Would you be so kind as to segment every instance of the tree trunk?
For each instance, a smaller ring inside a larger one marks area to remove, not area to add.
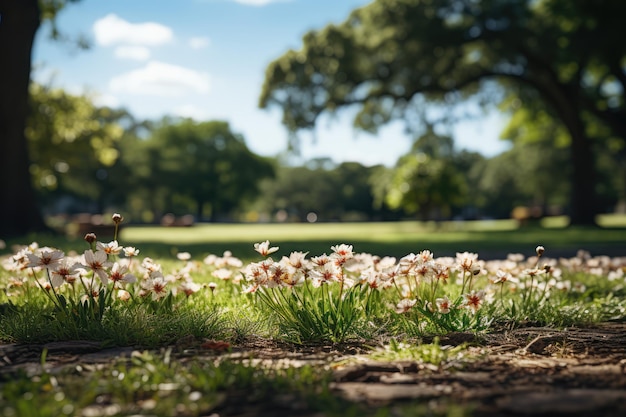
[[[0,0],[0,55],[2,59],[0,66],[0,192],[2,196],[0,200],[0,237],[18,236],[29,232],[45,230],[46,227],[38,207],[31,181],[29,166],[28,146],[24,131],[29,108],[29,87],[31,67],[31,55],[34,38],[40,24],[40,12],[37,0]]]
[[[200,198],[196,200],[196,221],[200,222],[203,218],[204,208],[205,203],[203,199]]]
[[[599,209],[597,195],[595,188],[597,178],[595,157],[591,140],[586,136],[584,124],[580,117],[565,124],[571,136],[571,143],[570,147],[572,166],[572,186],[570,200],[570,225],[597,225],[596,218]]]
[[[596,186],[597,177],[596,170],[596,162],[591,139],[587,135],[582,111],[580,107],[579,92],[579,87],[563,85],[555,81],[553,76],[545,78],[554,82],[539,82],[535,85],[544,87],[539,89],[540,94],[551,104],[571,137],[570,152],[570,159],[572,164],[570,204],[569,212],[570,220],[570,225],[576,225],[597,226],[596,217],[599,207]]]

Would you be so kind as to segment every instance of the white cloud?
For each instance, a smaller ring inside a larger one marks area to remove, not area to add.
[[[97,106],[115,108],[120,107],[121,104],[119,99],[113,95],[105,94],[98,94],[93,97],[93,101]]]
[[[202,49],[208,47],[210,44],[210,39],[207,37],[191,37],[189,41],[189,46],[193,49]]]
[[[191,93],[207,94],[210,90],[210,79],[209,74],[179,66],[156,61],[151,61],[142,68],[131,71],[113,78],[109,84],[111,91],[115,92],[142,95],[165,96],[180,96]]]
[[[149,49],[145,47],[141,46],[131,46],[127,45],[125,46],[119,46],[114,50],[114,54],[116,58],[125,59],[129,59],[139,61],[144,61],[148,59],[151,54]]]
[[[173,39],[173,31],[168,27],[155,22],[135,23],[131,23],[121,18],[114,14],[110,14],[94,22],[93,28],[97,45],[108,46],[117,44],[136,45],[154,46],[166,43]]]
[[[177,116],[185,117],[200,121],[209,119],[210,117],[209,113],[206,109],[200,108],[196,106],[191,104],[187,104],[176,108],[173,110],[173,114]]]

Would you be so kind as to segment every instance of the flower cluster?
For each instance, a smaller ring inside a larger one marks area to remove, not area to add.
[[[206,295],[235,296],[240,293],[249,294],[245,300],[261,300],[283,323],[290,323],[306,339],[320,331],[332,341],[342,340],[359,321],[370,323],[383,317],[421,324],[430,323],[440,330],[468,330],[477,328],[485,314],[503,313],[510,318],[519,313],[528,316],[556,297],[586,292],[586,287],[575,279],[582,275],[600,277],[617,288],[626,286],[626,258],[592,257],[585,251],[570,259],[548,259],[545,247],[537,246],[536,255],[527,258],[519,254],[510,254],[504,260],[482,261],[475,252],[458,252],[455,257],[437,257],[428,249],[399,258],[356,252],[351,244],[333,245],[329,253],[310,257],[308,252],[295,251],[276,260],[271,257],[280,250],[266,241],[254,244],[254,250],[263,258],[246,264],[227,250],[220,256],[210,254],[195,262],[189,252],[181,252],[176,255],[176,268],[166,273],[160,263],[149,257],[138,259],[140,251],[134,247],[120,245],[117,239],[106,242],[99,241],[95,235],[89,233],[85,238],[90,247],[81,254],[69,253],[34,243],[18,249],[15,254],[1,259],[9,277],[2,283],[7,296],[27,293],[29,287],[38,286],[59,310],[70,311],[80,305],[98,302],[108,307],[133,301],[144,302],[148,305],[166,305],[162,300],[179,296],[181,301],[207,287]],[[195,275],[204,276],[204,284],[193,280]],[[114,220],[116,226],[123,220],[119,215]],[[71,296],[75,301],[66,309]]]
[[[115,300],[128,301],[137,296],[142,299],[160,300],[168,294],[183,293],[188,296],[198,291],[202,287],[193,281],[190,274],[194,264],[188,261],[184,267],[170,274],[164,275],[160,264],[147,257],[140,262],[133,261],[141,253],[136,247],[122,247],[116,239],[106,243],[98,241],[95,235],[90,233],[84,237],[90,247],[80,255],[74,253],[67,255],[61,251],[50,247],[40,247],[36,242],[18,249],[14,255],[3,259],[2,266],[11,274],[6,294],[11,295],[11,289],[24,287],[31,280],[42,289],[53,303],[62,310],[67,304],[66,297],[70,295],[79,298],[73,302],[78,305],[85,301],[96,299],[104,295],[106,304],[110,306]],[[117,214],[112,218],[117,226],[123,219]]]

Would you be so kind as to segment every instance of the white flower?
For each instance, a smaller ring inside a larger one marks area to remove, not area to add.
[[[128,291],[124,290],[118,290],[117,295],[118,298],[123,301],[127,301],[130,300],[131,296],[131,295]]]
[[[71,262],[66,258],[63,258],[56,270],[51,271],[51,281],[54,288],[57,288],[61,285],[66,282],[71,283],[75,282],[82,266],[79,263]]]
[[[187,261],[191,259],[191,254],[188,252],[180,252],[176,254],[177,258],[178,259],[182,261]]]
[[[405,298],[400,301],[397,305],[395,311],[399,314],[405,313],[411,310],[417,302],[417,301],[418,300]]]
[[[473,274],[474,269],[473,267],[478,258],[478,254],[474,253],[466,252],[461,253],[456,253],[457,269],[461,272],[472,272]]]
[[[107,261],[107,254],[103,251],[96,251],[95,253],[91,250],[86,250],[84,253],[85,266],[92,270],[94,274],[98,276],[105,287],[108,283],[108,275],[104,268],[110,267],[111,263]]]
[[[120,246],[116,240],[111,241],[111,242],[104,244],[100,242],[96,242],[96,250],[105,252],[108,255],[119,255],[123,248]]]
[[[497,269],[495,278],[491,279],[491,282],[494,284],[503,283],[511,280],[512,277],[510,273],[502,270],[498,270]]]
[[[333,281],[338,281],[340,278],[340,269],[333,263],[326,263],[322,266],[311,271],[312,282],[314,287],[319,287],[323,284]]]
[[[144,287],[145,290],[152,294],[152,299],[157,300],[163,298],[167,293],[166,284],[167,286],[167,281],[159,274],[155,274],[156,276],[148,280]]]
[[[277,247],[270,247],[270,243],[269,240],[267,240],[261,243],[255,243],[254,246],[254,250],[261,254],[263,256],[267,256],[279,250],[279,248]]]
[[[126,257],[134,257],[139,255],[139,250],[134,247],[125,247],[124,246],[123,251]]]
[[[50,270],[55,270],[60,264],[61,260],[64,256],[64,253],[58,250],[50,250],[42,249],[35,253],[28,253],[26,254],[28,258],[29,262],[27,266],[32,268],[39,267],[44,268]]]
[[[115,283],[121,282],[124,283],[133,283],[137,281],[137,278],[133,274],[129,273],[127,265],[123,265],[119,263],[115,262],[112,267],[110,272],[109,279]]]
[[[447,296],[444,297],[435,299],[435,303],[438,311],[443,314],[447,314],[450,312],[451,304],[451,303]]]
[[[223,280],[228,280],[232,277],[233,271],[226,268],[221,268],[214,271],[213,271],[212,275],[217,278]]]
[[[464,294],[463,297],[465,300],[463,305],[474,312],[477,312],[481,306],[485,296],[485,292],[481,290],[477,292],[473,290],[468,294]]]

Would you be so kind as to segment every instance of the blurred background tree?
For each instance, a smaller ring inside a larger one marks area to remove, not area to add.
[[[196,122],[190,119],[177,120],[165,118],[153,131],[150,138],[141,145],[145,149],[133,157],[131,152],[128,159],[133,161],[128,165],[147,181],[144,193],[151,193],[155,190],[164,199],[161,209],[171,213],[194,212],[198,221],[205,220],[229,219],[231,213],[259,195],[259,184],[262,179],[274,177],[274,166],[270,161],[253,153],[248,149],[242,136],[231,131],[227,121]]]
[[[522,96],[522,107],[539,102],[546,113],[560,124],[569,137],[569,212],[572,224],[595,224],[595,215],[603,210],[599,201],[596,150],[606,144],[606,137],[598,138],[590,134],[590,124],[599,123],[614,137],[619,138],[615,146],[623,150],[626,137],[626,109],[624,105],[626,44],[622,42],[625,32],[622,16],[626,15],[626,2],[607,0],[485,0],[473,1],[451,0],[377,0],[355,11],[342,23],[306,33],[301,50],[290,50],[269,65],[260,101],[260,107],[278,106],[283,112],[283,122],[291,132],[312,128],[321,114],[352,106],[360,109],[354,121],[357,127],[372,131],[393,119],[406,119],[411,124],[416,117],[433,118],[433,112],[426,109],[438,105],[455,106],[474,96],[486,103],[497,104],[509,93]]]
[[[27,122],[26,132],[31,160],[30,168],[33,184],[39,197],[40,203],[47,213],[74,213],[88,211],[102,213],[105,207],[123,203],[125,199],[124,182],[126,175],[120,163],[120,143],[135,122],[131,115],[124,111],[95,106],[89,97],[72,95],[60,89],[55,89],[33,83],[31,87],[31,112]]]
[[[451,137],[438,135],[430,125],[427,132],[416,140],[409,154],[399,159],[394,170],[386,192],[386,201],[391,208],[401,208],[408,213],[417,214],[420,219],[425,220],[433,219],[441,220],[450,218],[455,208],[461,208],[467,201],[468,189],[462,173],[455,162],[454,143]]]
[[[168,117],[158,121],[138,121],[127,110],[96,106],[91,98],[47,86],[29,84],[31,42],[42,20],[52,22],[50,36],[66,40],[54,23],[56,14],[73,0],[0,1],[0,52],[9,64],[0,66],[0,186],[4,204],[0,205],[0,238],[46,228],[39,209],[47,215],[58,213],[124,211],[132,221],[157,221],[165,214],[183,215],[193,213],[197,220],[276,219],[306,221],[393,220],[416,216],[425,219],[507,218],[516,206],[534,207],[542,214],[569,213],[572,224],[592,224],[597,213],[608,211],[626,199],[626,110],[624,106],[626,45],[621,41],[626,33],[621,17],[626,13],[626,2],[581,0],[377,0],[353,12],[345,22],[305,34],[301,50],[289,51],[268,66],[259,105],[282,108],[284,123],[292,133],[314,127],[319,116],[346,108],[356,109],[355,127],[373,132],[392,120],[403,120],[416,143],[394,166],[367,166],[354,162],[336,164],[324,157],[298,166],[253,154],[225,121],[200,122]],[[511,143],[511,149],[492,158],[455,148],[450,126],[461,117],[457,110],[467,103],[481,104],[487,109],[497,109],[511,119],[500,136]],[[75,45],[86,46],[80,38]]]

